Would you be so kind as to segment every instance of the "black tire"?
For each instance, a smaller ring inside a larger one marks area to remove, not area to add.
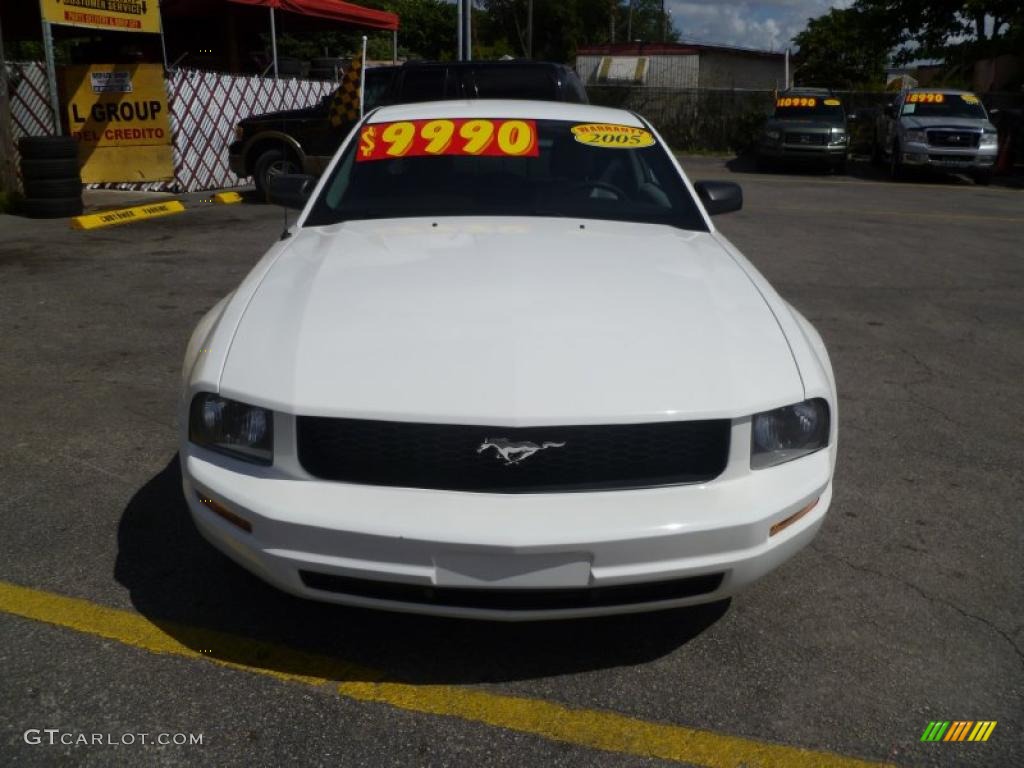
[[[270,176],[279,173],[302,173],[301,169],[298,163],[291,154],[282,149],[269,149],[259,155],[253,167],[253,178],[257,191],[262,199],[266,199]]]
[[[22,158],[21,163],[22,179],[35,179],[33,180],[79,178],[78,158],[44,159]]]
[[[43,160],[50,159],[77,159],[78,153],[78,143],[74,138],[63,136],[32,136],[20,138],[18,144],[19,152],[22,158]]]
[[[831,172],[838,175],[844,175],[847,173],[848,165],[848,160],[844,157],[842,160],[831,162],[830,168]]]
[[[980,171],[973,174],[971,174],[975,184],[981,186],[987,186],[991,184],[992,178],[992,171]]]
[[[43,199],[69,198],[82,195],[82,182],[77,176],[72,178],[50,179],[38,179],[26,178],[23,182],[25,194],[28,198]]]
[[[755,159],[755,168],[760,173],[770,173],[778,170],[778,163],[774,158],[758,155]]]
[[[24,199],[21,204],[21,210],[24,215],[30,218],[44,219],[63,218],[81,215],[83,211],[83,205],[81,197],[77,197],[46,199],[30,198]]]

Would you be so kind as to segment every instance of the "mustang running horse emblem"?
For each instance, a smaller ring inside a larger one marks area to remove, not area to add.
[[[482,453],[489,448],[493,448],[499,457],[503,459],[506,465],[518,464],[538,452],[550,448],[560,448],[565,446],[566,442],[556,442],[546,441],[541,444],[528,441],[513,442],[505,438],[486,438],[479,447],[477,453]]]

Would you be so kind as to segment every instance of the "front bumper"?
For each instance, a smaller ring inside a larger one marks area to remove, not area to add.
[[[847,157],[847,144],[823,145],[774,144],[763,143],[758,146],[758,152],[762,157],[780,160],[800,160],[804,161],[839,164]]]
[[[946,170],[993,170],[998,154],[998,147],[992,146],[962,148],[939,148],[921,143],[907,143],[901,150],[901,162],[907,166],[930,167]]]
[[[757,472],[748,469],[749,422],[745,442],[734,437],[728,470],[710,483],[636,490],[543,494],[487,494],[357,485],[284,476],[272,468],[258,469],[187,444],[182,451],[183,489],[197,527],[210,542],[246,568],[280,589],[307,598],[374,608],[481,619],[524,620],[577,617],[677,607],[724,599],[766,574],[804,547],[818,531],[831,500],[834,446],[795,461]],[[252,525],[249,533],[210,510],[200,499],[211,499]],[[771,527],[815,503],[812,508],[786,528],[770,536]]]

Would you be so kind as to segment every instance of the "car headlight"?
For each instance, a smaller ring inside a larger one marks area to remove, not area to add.
[[[777,465],[812,453],[826,446],[830,436],[830,414],[827,402],[823,399],[815,398],[803,402],[754,415],[752,419],[751,458],[751,469],[761,469]]]
[[[980,146],[985,147],[994,147],[998,145],[998,133],[990,131],[986,131],[982,133],[980,140]]]
[[[905,132],[904,137],[905,141],[909,143],[927,143],[927,135],[925,131],[917,130],[909,130]]]
[[[765,137],[772,141],[777,141],[781,138],[781,133],[776,130],[765,130]]]
[[[243,127],[239,124],[234,127],[234,133],[236,140],[243,140],[245,131]]]
[[[249,405],[210,393],[199,393],[192,400],[189,418],[189,440],[197,445],[247,461],[260,464],[269,465],[273,463],[273,411]]]
[[[847,140],[847,134],[845,130],[840,128],[831,128],[831,143],[836,144],[845,143]]]

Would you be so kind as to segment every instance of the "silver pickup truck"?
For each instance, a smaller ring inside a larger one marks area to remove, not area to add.
[[[913,167],[928,168],[971,175],[977,184],[989,184],[998,153],[997,132],[979,98],[971,92],[949,89],[918,88],[902,92],[885,108],[876,125],[873,147],[873,157],[878,163],[887,162],[892,179],[901,178],[907,169]]]

